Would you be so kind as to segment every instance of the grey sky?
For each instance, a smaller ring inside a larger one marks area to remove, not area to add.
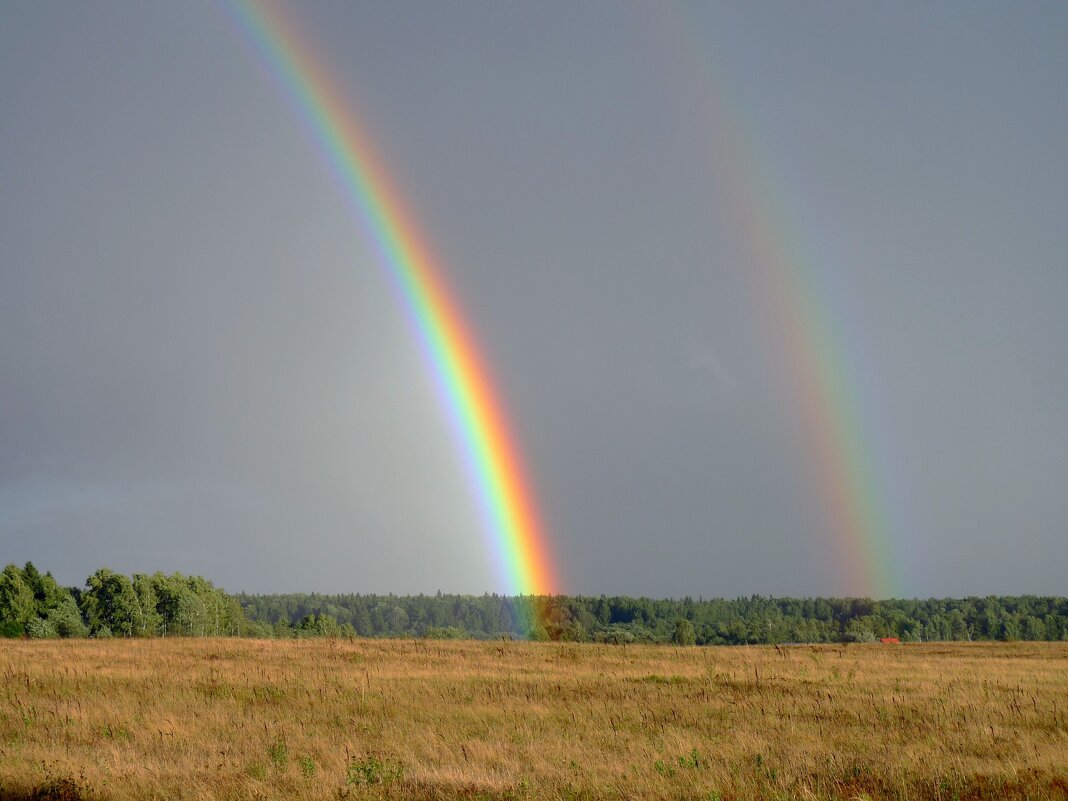
[[[741,220],[777,239],[818,294],[857,407],[877,494],[886,511],[893,594],[1068,593],[1068,241],[1068,48],[1065,4],[862,4],[380,3],[310,2],[291,11],[358,109],[477,332],[529,463],[568,592],[709,596],[844,594],[858,583],[825,527],[798,400],[784,374],[785,344],[753,291],[758,256]],[[321,154],[223,9],[215,3],[105,3],[5,3],[0,16],[0,562],[31,560],[73,584],[97,567],[202,573],[228,589],[471,593],[505,588],[484,550],[478,512],[418,347]],[[731,167],[749,180],[749,202],[723,177]]]

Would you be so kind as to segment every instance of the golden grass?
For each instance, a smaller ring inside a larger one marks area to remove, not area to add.
[[[451,799],[935,799],[1068,798],[1068,643],[696,648],[418,641],[251,641],[219,638],[118,641],[0,642],[0,799],[317,799],[332,798]]]

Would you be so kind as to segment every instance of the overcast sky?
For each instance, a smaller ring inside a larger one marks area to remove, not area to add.
[[[875,591],[869,573],[883,573],[885,594],[915,596],[1068,592],[1068,4],[838,3],[306,2],[289,11],[356,108],[451,283],[496,377],[550,532],[565,592],[664,596],[822,595]],[[0,562],[31,560],[73,585],[96,569],[201,573],[231,591],[502,592],[449,425],[414,336],[324,157],[223,6],[198,3],[11,2],[0,5]],[[863,568],[832,535],[787,336],[759,286],[791,273],[810,290],[829,335],[824,354],[846,382],[871,495],[882,510],[878,539],[886,563]]]

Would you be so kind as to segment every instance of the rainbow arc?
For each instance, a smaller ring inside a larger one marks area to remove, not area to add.
[[[401,301],[433,374],[443,405],[447,408],[489,531],[487,539],[509,594],[538,595],[559,591],[557,576],[531,484],[490,373],[460,307],[448,287],[443,270],[397,190],[352,104],[323,66],[295,23],[272,3],[237,2],[234,6],[239,23],[276,79],[303,118],[352,205]]]

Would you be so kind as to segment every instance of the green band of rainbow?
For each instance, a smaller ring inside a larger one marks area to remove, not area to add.
[[[489,540],[497,567],[510,595],[543,594],[558,591],[556,574],[531,487],[486,365],[435,260],[352,109],[352,103],[340,91],[293,23],[274,4],[243,1],[232,6],[241,26],[306,123],[366,229],[404,305],[434,375],[443,402],[448,409],[489,530]]]

